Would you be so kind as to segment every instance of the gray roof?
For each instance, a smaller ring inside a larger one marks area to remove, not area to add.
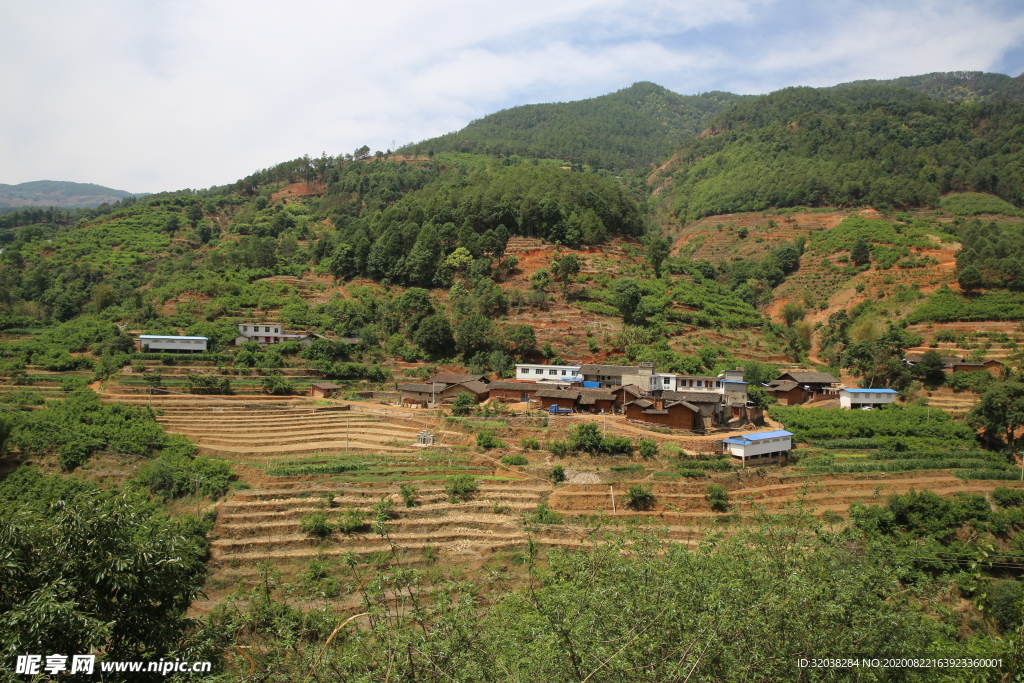
[[[400,391],[428,393],[432,391],[432,384],[410,383],[399,386]]]
[[[580,369],[579,374],[588,375],[599,375],[612,376],[631,375],[638,374],[639,370],[639,366],[625,366],[592,364],[583,364]]]
[[[699,412],[699,407],[689,402],[684,400],[685,401],[679,401],[669,404],[665,404],[665,409],[680,405],[685,407],[694,412]]]
[[[561,390],[546,388],[537,392],[536,396],[539,398],[552,398],[563,399],[574,402],[578,401],[584,405],[592,405],[599,400],[613,401],[615,396],[612,390],[587,388],[583,389],[577,388],[573,388]]]
[[[811,383],[816,384],[826,383],[830,384],[839,382],[839,380],[829,373],[825,372],[786,372],[780,377],[789,377],[794,381],[803,384]]]
[[[483,394],[488,392],[489,390],[488,384],[478,380],[472,381],[460,382],[459,385],[464,387],[475,394]]]
[[[776,391],[787,392],[799,386],[799,383],[789,380],[775,380],[768,384],[768,391]]]
[[[536,391],[541,387],[537,383],[531,382],[496,381],[495,381],[488,384],[489,389],[511,390],[530,391]]]
[[[487,382],[486,376],[478,374],[468,374],[445,372],[441,372],[428,379],[431,382],[450,384],[457,384],[474,381],[480,381]]]
[[[722,395],[715,392],[687,392],[662,390],[660,393],[662,398],[666,400],[679,401],[685,401],[692,404],[697,403],[718,403],[722,402]]]
[[[642,396],[645,392],[639,387],[635,385],[630,384],[628,385],[621,385],[613,390],[611,391],[616,392],[623,391],[624,393],[628,393],[634,396]]]
[[[341,389],[340,385],[335,384],[330,382],[315,382],[310,385],[321,389]]]

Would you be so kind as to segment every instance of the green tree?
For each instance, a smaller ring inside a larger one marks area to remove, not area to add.
[[[661,277],[661,266],[664,261],[670,254],[670,246],[667,240],[660,237],[655,237],[648,242],[647,249],[647,259],[651,265],[655,273],[655,277]]]
[[[458,323],[455,333],[457,350],[467,357],[471,356],[476,352],[488,349],[492,343],[492,335],[491,322],[485,317],[479,314],[472,314]]]
[[[967,415],[967,422],[974,428],[984,430],[986,438],[991,442],[1001,440],[1011,449],[1015,447],[1017,431],[1024,427],[1024,384],[1015,380],[992,385],[983,392],[980,400]]]
[[[580,271],[580,264],[575,254],[569,253],[558,262],[558,272],[566,289],[573,282]]]
[[[10,439],[14,426],[13,420],[9,417],[5,416],[0,416],[0,457],[2,457],[6,454],[8,442]]]
[[[781,312],[784,322],[787,328],[791,328],[795,322],[803,319],[806,314],[806,310],[802,304],[795,302],[789,302],[782,307]]]
[[[434,314],[424,319],[412,337],[418,346],[433,355],[443,355],[449,352],[453,348],[454,342],[451,328],[446,318],[440,314]]]
[[[615,305],[627,324],[642,325],[646,323],[646,316],[642,306],[642,293],[636,282],[630,278],[623,278],[616,281],[613,291]]]
[[[928,350],[923,354],[921,359],[913,368],[913,374],[920,378],[926,379],[935,383],[940,383],[945,379],[944,370],[944,364],[941,355],[937,352],[933,350]]]
[[[197,224],[203,217],[203,210],[201,205],[198,202],[191,205],[186,212],[186,217],[194,228],[196,228]]]
[[[851,248],[850,257],[853,262],[858,265],[868,263],[871,257],[871,252],[867,243],[862,239],[858,238]]]
[[[533,353],[536,349],[536,335],[533,326],[526,324],[509,326],[505,330],[505,336],[508,343],[514,352],[522,356]]]
[[[597,424],[593,422],[584,422],[571,429],[569,433],[569,442],[572,450],[594,454],[601,450],[602,442],[601,432]]]
[[[135,497],[115,492],[80,492],[71,497],[57,497],[45,506],[29,500],[16,501],[1,510],[0,556],[6,558],[0,567],[0,648],[4,660],[13,662],[16,655],[30,652],[59,653],[103,652],[103,657],[114,660],[157,658],[188,649],[187,634],[196,626],[185,615],[191,604],[201,594],[206,544],[196,533],[196,519],[190,524],[174,522]]]
[[[980,287],[983,283],[983,278],[981,272],[972,264],[962,269],[958,269],[957,276],[958,282],[963,290],[970,291]]]
[[[164,230],[173,236],[180,227],[180,216],[176,213],[171,213],[166,219],[164,223]]]
[[[477,404],[476,400],[471,393],[465,392],[456,396],[452,404],[451,411],[454,416],[465,416],[470,414]]]

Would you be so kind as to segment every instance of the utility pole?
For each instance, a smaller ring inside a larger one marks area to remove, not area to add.
[[[346,417],[346,451],[350,450],[349,449],[349,437],[350,421],[350,417]]]
[[[200,504],[199,493],[198,489],[199,485],[203,477],[197,476],[195,480],[196,509],[196,516],[197,520],[200,519]]]

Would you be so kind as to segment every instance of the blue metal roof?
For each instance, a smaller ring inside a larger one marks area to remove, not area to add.
[[[724,439],[722,443],[731,443],[740,445],[744,445],[763,440],[791,436],[794,434],[784,430],[776,430],[774,431],[749,434],[744,434],[737,438]]]
[[[727,383],[748,384],[747,382],[734,380],[721,380],[725,383]]]
[[[194,340],[201,340],[208,341],[208,337],[190,336],[164,335],[139,335],[138,339],[171,339]]]
[[[892,389],[881,389],[877,388],[873,389],[857,389],[845,388],[840,391],[844,391],[852,393],[886,393],[897,394],[898,392]]]

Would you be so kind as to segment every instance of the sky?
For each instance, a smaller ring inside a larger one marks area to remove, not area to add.
[[[881,79],[939,71],[978,70],[1018,75],[1024,72],[1024,3],[995,1],[753,0],[578,0],[483,3],[464,0],[282,3],[184,0],[61,2],[41,0],[6,5],[0,52],[0,184],[43,179],[89,182],[138,193],[228,184],[260,168],[302,156],[351,152],[365,144],[376,151],[458,130],[472,120],[520,104],[581,99],[612,92],[638,81],[652,81],[684,95],[716,90],[755,95],[794,85],[823,86],[867,78]]]

